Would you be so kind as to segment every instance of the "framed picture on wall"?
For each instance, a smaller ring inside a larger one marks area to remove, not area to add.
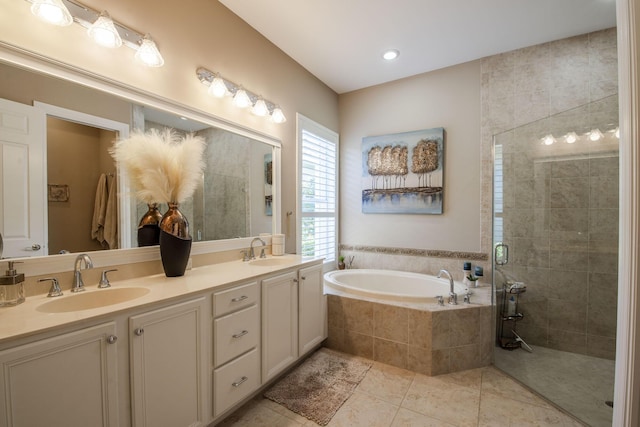
[[[70,196],[69,185],[48,184],[48,202],[68,202]]]
[[[444,142],[444,128],[434,128],[410,132],[364,137],[362,141],[362,212],[376,214],[443,214]]]

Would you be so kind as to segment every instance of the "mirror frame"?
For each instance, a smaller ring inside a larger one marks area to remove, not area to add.
[[[272,233],[280,233],[281,215],[280,197],[281,191],[281,141],[276,137],[248,128],[188,106],[95,74],[85,71],[48,57],[0,41],[0,61],[28,70],[65,80],[107,93],[141,105],[147,106],[185,117],[265,143],[273,147],[273,166],[275,184],[272,189],[274,200],[279,201],[272,204]],[[160,260],[159,246],[132,248],[90,252],[94,265],[100,267]],[[27,275],[39,275],[63,272],[71,270],[77,253],[19,258],[23,263],[20,270]],[[198,242],[193,243],[191,255],[196,255],[244,249],[250,245],[252,237]]]

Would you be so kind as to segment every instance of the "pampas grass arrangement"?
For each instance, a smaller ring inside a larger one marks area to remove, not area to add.
[[[137,198],[146,203],[166,202],[182,203],[193,194],[201,178],[205,165],[202,157],[206,144],[202,137],[192,135],[180,136],[171,129],[160,131],[153,129],[145,133],[137,131],[133,132],[129,138],[116,142],[111,152],[114,159],[127,173],[132,188],[136,193]]]

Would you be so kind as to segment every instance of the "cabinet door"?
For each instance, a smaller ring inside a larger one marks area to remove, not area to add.
[[[204,331],[204,323],[205,297],[131,317],[129,322],[130,328],[132,404],[132,417],[134,426],[158,427],[173,427],[200,426],[206,424],[204,412],[206,405],[206,395],[205,380],[208,376],[206,365],[206,353],[207,343]]]
[[[274,377],[297,359],[298,341],[298,317],[297,276],[296,272],[293,272],[262,280],[262,375],[263,383]]]
[[[301,356],[310,351],[312,348],[321,343],[325,336],[326,309],[325,298],[323,294],[322,265],[316,265],[310,267],[304,268],[299,271],[299,356]]]
[[[117,387],[117,347],[115,335],[116,329],[114,322],[100,325],[46,339],[6,350],[0,352],[0,426],[118,426]]]

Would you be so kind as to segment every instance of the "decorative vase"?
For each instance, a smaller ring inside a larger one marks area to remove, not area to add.
[[[160,236],[160,230],[159,226],[163,216],[159,211],[157,203],[148,203],[148,210],[142,217],[139,223],[137,233],[138,247],[158,245]]]
[[[346,264],[343,262],[341,260],[338,264],[338,269],[340,270],[344,270],[346,268]]]
[[[160,230],[160,236],[159,240],[161,257],[164,270],[167,277],[174,277],[183,276],[187,266],[191,249],[192,239],[189,233],[189,225],[187,219],[178,209],[178,203],[172,202],[168,203],[169,208],[163,216],[159,226]]]

